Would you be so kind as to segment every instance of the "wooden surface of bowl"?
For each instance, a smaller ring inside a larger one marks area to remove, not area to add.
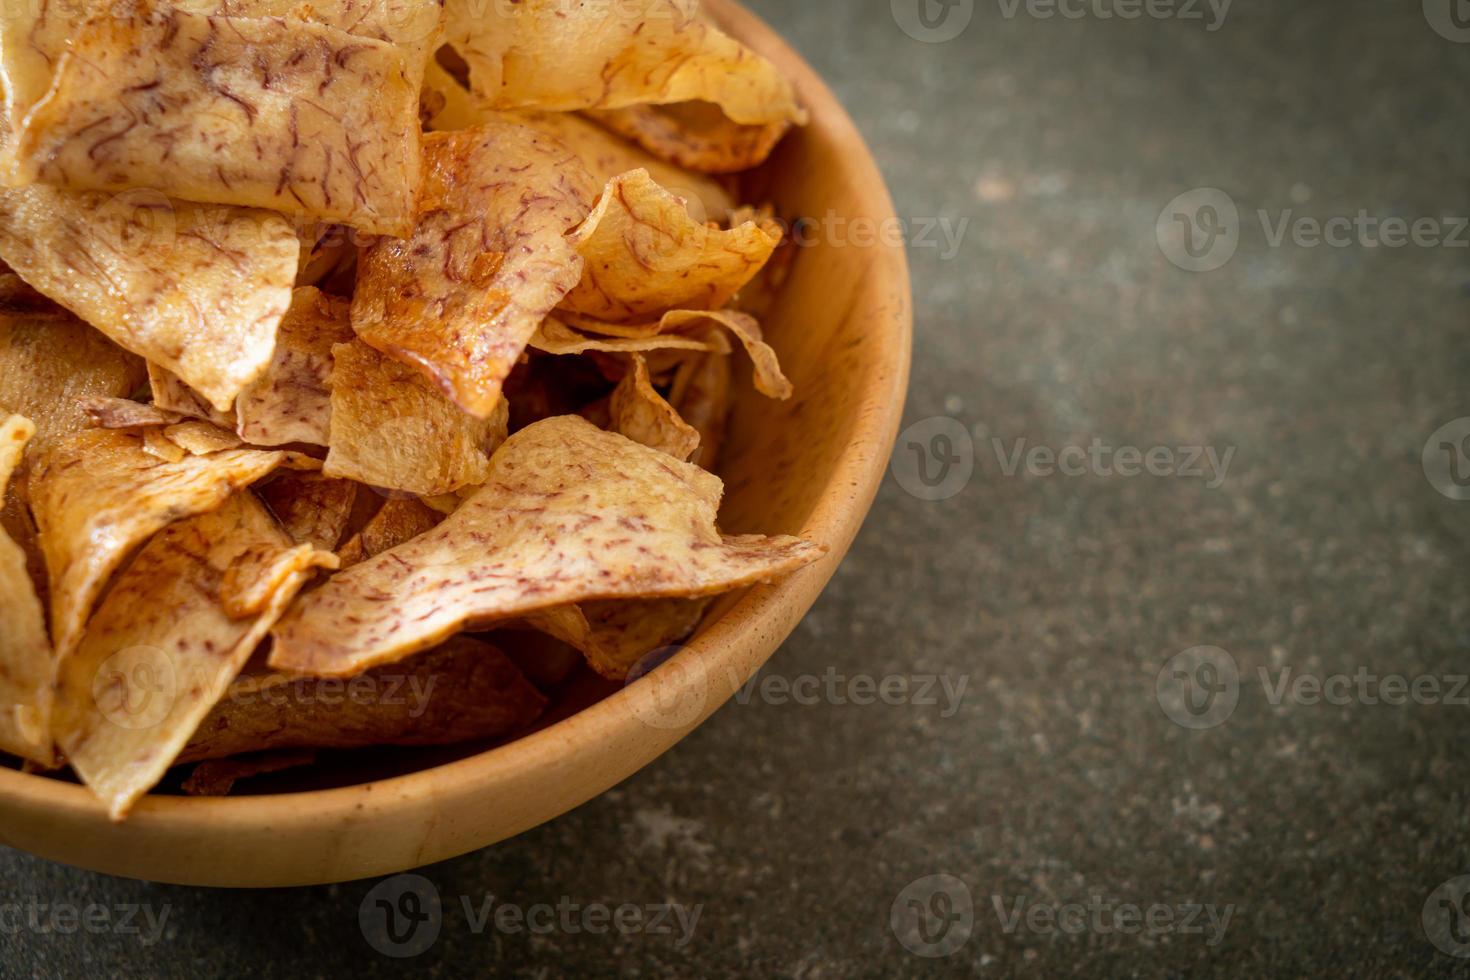
[[[126,823],[114,824],[84,787],[0,768],[0,842],[47,858],[107,873],[174,883],[236,887],[267,887],[344,881],[399,871],[460,855],[535,827],[604,792],[652,761],[709,717],[769,658],[809,609],[850,546],[880,485],[904,406],[913,326],[904,248],[876,231],[898,226],[882,177],[847,113],[813,71],[759,20],[729,0],[706,0],[706,10],[730,33],[777,64],[795,84],[812,120],[788,137],[750,185],[786,219],[807,218],[806,233],[776,307],[766,319],[767,333],[797,391],[785,404],[747,393],[738,398],[721,473],[728,486],[721,522],[728,532],[798,533],[831,547],[824,561],[775,584],[757,587],[718,605],[699,634],[679,654],[651,674],[511,744],[402,775],[334,788],[260,796],[201,798],[155,795],[143,800]]]

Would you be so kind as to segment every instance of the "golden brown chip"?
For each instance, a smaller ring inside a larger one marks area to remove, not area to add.
[[[588,336],[573,330],[554,315],[541,323],[528,346],[546,353],[557,355],[576,355],[593,351],[611,353],[627,353],[666,350],[729,353],[729,347],[718,333],[703,338],[673,334],[659,334],[659,324],[653,324],[651,333],[643,337],[618,337],[611,339]]]
[[[43,609],[27,571],[27,560],[23,549],[0,529],[0,750],[43,765],[50,765],[54,759],[48,722],[53,666]],[[26,442],[36,434],[33,422],[16,414],[0,422],[0,499],[4,498],[9,480],[21,463]]]
[[[582,279],[561,304],[560,308],[606,321],[625,322],[655,317],[667,310],[711,310],[721,308],[759,271],[782,239],[778,227],[750,222],[729,230],[714,229],[692,219],[681,199],[656,185],[646,170],[636,170],[610,180],[598,205],[569,239],[586,263]]]
[[[284,471],[269,482],[258,488],[259,495],[286,531],[297,543],[310,544],[320,550],[336,550],[354,509],[359,486],[351,481],[328,478],[318,473]]]
[[[182,761],[210,759],[269,749],[300,748],[353,748],[388,745],[417,746],[447,745],[501,737],[529,725],[545,710],[546,699],[498,648],[462,635],[429,652],[399,664],[379,668],[346,680],[273,674],[265,677],[242,677],[219,702],[180,757]]]
[[[49,92],[18,125],[15,182],[36,181],[79,190],[151,188],[184,200],[263,208],[344,223],[378,234],[407,234],[412,226],[413,198],[419,179],[418,88],[422,67],[410,67],[410,49],[295,18],[216,17],[125,1],[103,7],[74,29],[57,64]]]
[[[61,659],[58,673],[54,728],[58,744],[83,782],[103,801],[116,821],[161,778],[275,621],[317,566],[335,564],[335,557],[293,543],[249,492],[231,496],[216,510],[166,527],[143,548],[100,603],[74,653]],[[236,619],[226,610],[227,591],[238,598]],[[241,578],[245,567],[253,578]]]
[[[228,411],[238,391],[256,377],[270,361],[276,329],[289,304],[299,250],[298,238],[285,218],[268,212],[175,203],[155,192],[140,190],[114,196],[34,186],[0,191],[0,256],[34,287],[77,314],[125,348],[178,375],[217,408]]]
[[[315,764],[317,753],[312,750],[283,750],[274,752],[266,752],[239,758],[215,759],[199,763],[181,785],[182,792],[191,796],[228,796],[238,781],[259,776]]]
[[[672,405],[661,396],[651,383],[646,360],[636,353],[633,357],[634,368],[617,387],[611,397],[610,410],[613,431],[641,444],[664,452],[681,461],[688,461],[699,447],[700,433],[682,419]]]
[[[618,175],[637,169],[646,169],[661,186],[685,199],[691,212],[700,220],[724,221],[734,206],[733,198],[718,182],[706,176],[683,170],[626,141],[604,128],[574,113],[526,110],[501,112],[488,108],[482,99],[465,89],[436,62],[430,62],[426,79],[426,91],[440,96],[429,122],[436,129],[446,131],[468,129],[487,122],[501,121],[525,125],[557,139],[574,153],[600,187]]]
[[[714,104],[703,102],[687,102],[668,105],[641,105],[609,110],[588,110],[587,115],[616,134],[632,141],[659,159],[703,174],[729,174],[751,169],[765,162],[790,127],[790,123],[783,120],[761,125],[743,125],[733,122]]]
[[[370,521],[339,550],[339,558],[344,569],[395,548],[435,528],[442,521],[442,515],[415,497],[388,499]]]
[[[144,452],[157,459],[169,463],[179,463],[188,455],[187,451],[181,446],[168,438],[161,429],[149,428],[141,431],[142,445]]]
[[[484,482],[489,466],[488,456],[506,437],[509,411],[502,397],[483,421],[464,412],[417,372],[356,340],[333,348],[335,364],[332,377],[330,447],[323,471],[328,476],[350,479],[379,488],[427,496],[447,493]]]
[[[670,393],[669,400],[684,421],[698,431],[701,443],[693,461],[702,468],[714,472],[725,437],[730,407],[731,372],[729,359],[718,355],[702,355],[685,361],[676,372]]]
[[[806,121],[792,88],[772,64],[699,18],[699,0],[627,0],[615,3],[568,3],[563,0],[531,0],[486,4],[470,0],[449,0],[446,6],[446,39],[469,64],[471,86],[496,108],[539,108],[559,111],[702,100],[718,104],[731,119],[746,124]]]
[[[163,431],[163,436],[192,455],[206,455],[241,446],[243,441],[235,433],[200,420],[187,420],[167,427]]]
[[[31,477],[31,501],[50,578],[53,641],[59,657],[75,648],[87,616],[103,587],[135,547],[172,522],[216,508],[236,490],[255,482],[284,462],[285,453],[236,449],[208,456],[184,456],[175,462],[160,460],[144,450],[142,438],[123,431],[91,429],[64,438],[39,458]]]
[[[513,436],[494,456],[486,485],[433,531],[337,575],[301,601],[277,629],[270,663],[276,668],[332,676],[349,675],[435,645],[465,625],[519,618],[553,607],[597,599],[694,597],[716,594],[775,577],[817,560],[827,548],[793,537],[721,537],[714,523],[723,484],[716,477],[570,415],[538,423]]]
[[[169,371],[149,361],[147,365],[147,375],[154,406],[161,410],[210,422],[222,428],[233,428],[236,424],[234,408],[225,413],[217,410],[206,400]]]
[[[598,189],[567,147],[537,131],[513,124],[491,122],[467,131],[428,134],[424,139],[425,178],[419,202],[419,221],[410,239],[382,239],[362,254],[351,314],[353,329],[369,345],[421,370],[466,411],[483,419],[496,409],[504,381],[538,325],[580,278],[583,264],[564,236],[586,216]]]
[[[330,434],[331,396],[329,382],[333,367],[332,346],[350,341],[354,335],[348,320],[349,301],[325,295],[312,286],[295,289],[290,308],[280,323],[273,359],[263,375],[242,391],[236,403],[237,430],[239,436],[252,445],[275,446],[297,443],[327,446]]]
[[[154,405],[119,397],[85,396],[76,402],[93,427],[109,429],[136,429],[171,426],[179,422],[184,418],[178,413],[165,410]]]
[[[625,680],[633,669],[651,652],[682,642],[693,633],[713,600],[706,598],[590,603],[582,606],[593,641],[586,655],[591,666],[604,676],[614,680]]]

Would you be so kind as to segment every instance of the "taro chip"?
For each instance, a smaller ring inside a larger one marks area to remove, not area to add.
[[[312,472],[284,471],[259,488],[257,493],[290,536],[299,543],[308,544],[325,551],[336,549],[349,523],[358,495],[358,485],[350,481],[334,479]]]
[[[28,573],[26,553],[4,530],[0,530],[0,750],[42,765],[50,765],[54,760],[48,721],[53,671],[51,647],[47,634],[43,609]],[[9,480],[20,464],[26,444],[37,432],[32,421],[16,414],[0,422],[0,500],[4,497]]]
[[[86,320],[121,346],[178,376],[220,411],[228,411],[239,391],[256,378],[270,362],[278,324],[289,306],[300,244],[289,223],[278,214],[225,207],[208,207],[171,201],[156,192],[139,190],[113,196],[32,186],[0,191],[0,256],[34,287]]]
[[[192,455],[206,455],[241,446],[243,441],[235,433],[200,420],[188,420],[167,427],[163,431],[164,437]]]
[[[20,121],[15,147],[17,182],[40,182],[77,190],[152,188],[179,199],[273,210],[347,224],[377,234],[407,234],[412,228],[414,193],[419,181],[418,90],[422,67],[410,67],[411,50],[296,18],[218,17],[124,1],[98,9],[71,32],[47,95]]]
[[[614,680],[624,680],[651,653],[685,641],[695,631],[713,599],[706,598],[654,600],[638,602],[605,602],[585,604],[582,608],[589,624],[592,642],[586,654],[590,665],[601,675]]]
[[[102,800],[116,821],[161,778],[282,612],[317,567],[334,567],[335,557],[292,542],[251,494],[233,495],[216,510],[173,524],[154,537],[123,572],[91,619],[76,651],[60,661],[54,724],[57,741],[82,781]]]
[[[342,568],[347,568],[397,547],[431,530],[442,521],[441,514],[415,497],[389,499],[356,535],[348,540],[338,552]]]
[[[273,358],[265,373],[242,392],[236,402],[237,433],[244,441],[257,446],[277,446],[295,443],[326,446],[330,436],[331,395],[329,383],[333,367],[332,347],[354,339],[348,317],[349,301],[327,295],[312,287],[296,288],[289,310],[281,321]]]
[[[572,329],[553,315],[542,322],[529,344],[534,349],[554,355],[576,355],[590,352],[613,353],[628,353],[664,350],[729,353],[729,347],[718,333],[706,338],[658,333],[659,327],[656,323],[648,335],[639,337],[617,337],[611,338],[588,336]]]
[[[38,461],[31,478],[31,505],[50,577],[52,634],[58,656],[66,656],[79,641],[86,618],[105,584],[136,547],[174,521],[218,507],[237,490],[259,480],[286,461],[285,453],[238,449],[205,456],[183,455],[173,462],[148,454],[140,437],[123,431],[92,429],[70,436],[53,446]]]
[[[567,4],[566,0],[521,0],[515,3],[478,3],[473,0],[449,0],[446,6],[446,39],[469,65],[471,86],[496,108],[536,108],[561,111],[702,100],[718,104],[731,119],[741,124],[804,123],[807,116],[797,103],[793,89],[772,64],[700,18],[698,0],[631,0],[627,2]]]
[[[543,712],[548,701],[498,647],[462,635],[409,661],[367,672],[346,682],[277,674],[264,677],[241,677],[204,721],[181,756],[181,761],[222,758],[248,752],[296,748],[345,749],[386,745],[419,746],[446,745],[501,737],[533,723]]]
[[[77,401],[92,427],[110,429],[138,429],[171,426],[183,420],[182,415],[149,404],[118,397],[88,396]]]
[[[652,385],[645,359],[636,353],[633,357],[634,368],[615,389],[610,402],[611,421],[613,430],[640,444],[662,451],[681,461],[688,461],[699,447],[700,433],[682,419],[674,408]]]
[[[331,404],[330,448],[323,471],[327,476],[350,479],[379,488],[425,496],[443,494],[483,482],[489,470],[489,455],[506,437],[509,409],[502,397],[484,421],[465,413],[416,371],[357,341],[334,347]]]
[[[227,412],[219,411],[175,375],[150,361],[147,366],[147,375],[154,406],[164,411],[209,422],[223,428],[233,428],[237,423],[233,408]]]
[[[700,445],[693,461],[702,468],[713,472],[718,464],[720,451],[725,439],[730,408],[731,372],[729,358],[713,355],[704,355],[697,358],[686,360],[676,372],[668,399],[682,419],[700,434]]]
[[[582,276],[582,262],[564,236],[586,216],[598,189],[567,147],[536,130],[504,122],[489,122],[468,131],[428,134],[424,139],[425,180],[419,201],[419,222],[409,239],[382,239],[362,254],[351,314],[353,330],[369,345],[421,370],[469,414],[484,418],[496,410],[504,382],[538,325]]]
[[[512,437],[494,455],[487,484],[433,531],[340,573],[301,600],[275,630],[270,664],[278,669],[329,676],[348,676],[431,647],[467,626],[521,618],[557,606],[604,599],[698,597],[730,591],[808,565],[827,552],[824,546],[794,537],[722,536],[716,528],[716,511],[724,487],[717,477],[571,415],[534,424]]]
[[[275,752],[265,752],[240,758],[215,759],[199,763],[181,785],[182,792],[190,796],[227,796],[241,780],[312,765],[316,762],[316,752],[311,750],[283,750]]]
[[[735,205],[730,193],[712,178],[686,171],[623,139],[599,125],[574,113],[532,111],[498,112],[488,107],[481,98],[465,89],[436,62],[431,62],[426,77],[426,91],[439,96],[429,122],[436,130],[463,130],[494,121],[519,123],[553,137],[572,151],[600,187],[618,175],[641,168],[648,170],[655,182],[686,199],[690,210],[701,220],[724,221]]]
[[[607,110],[589,110],[587,115],[613,132],[633,142],[659,159],[702,174],[729,174],[751,169],[765,162],[790,127],[785,120],[766,124],[744,125],[733,122],[715,105],[698,101],[664,105],[643,105]]]
[[[748,222],[728,230],[713,229],[691,218],[684,201],[657,185],[645,170],[636,170],[610,180],[598,205],[569,239],[586,264],[582,279],[561,304],[561,309],[615,323],[651,318],[668,310],[715,310],[725,305],[764,265],[782,239],[780,231],[773,223]]]

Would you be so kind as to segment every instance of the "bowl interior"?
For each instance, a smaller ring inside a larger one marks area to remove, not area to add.
[[[787,580],[721,599],[699,633],[676,659],[643,682],[623,688],[584,672],[568,684],[537,731],[500,746],[474,745],[445,749],[332,753],[314,768],[256,780],[246,796],[215,799],[152,796],[124,824],[112,825],[82,787],[61,781],[0,769],[0,842],[67,862],[124,875],[200,884],[271,885],[339,880],[401,870],[488,844],[556,816],[620,781],[673,744],[712,712],[771,654],[811,605],[855,536],[883,474],[906,390],[910,339],[909,286],[903,249],[853,235],[826,236],[832,216],[882,229],[896,220],[882,179],[855,129],[831,93],[799,58],[752,15],[727,0],[707,0],[706,9],[725,29],[775,62],[796,82],[813,124],[789,135],[763,169],[743,177],[745,200],[771,204],[784,221],[806,220],[786,282],[763,326],[797,392],[788,403],[764,399],[750,387],[748,367],[737,371],[735,407],[719,473],[727,483],[721,523],[728,533],[801,533],[831,547],[827,560]],[[675,724],[650,723],[650,699],[687,696],[694,691],[699,703]]]

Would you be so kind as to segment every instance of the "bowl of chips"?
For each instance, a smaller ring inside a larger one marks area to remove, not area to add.
[[[101,872],[193,885],[278,886],[353,880],[439,861],[515,835],[578,806],[638,771],[709,717],[765,663],[814,602],[854,539],[881,482],[906,395],[911,329],[908,273],[891,201],[869,152],[832,92],[771,30],[730,0],[419,2],[122,3],[61,23],[31,8],[0,21],[0,75],[5,83],[0,253],[0,843]]]

